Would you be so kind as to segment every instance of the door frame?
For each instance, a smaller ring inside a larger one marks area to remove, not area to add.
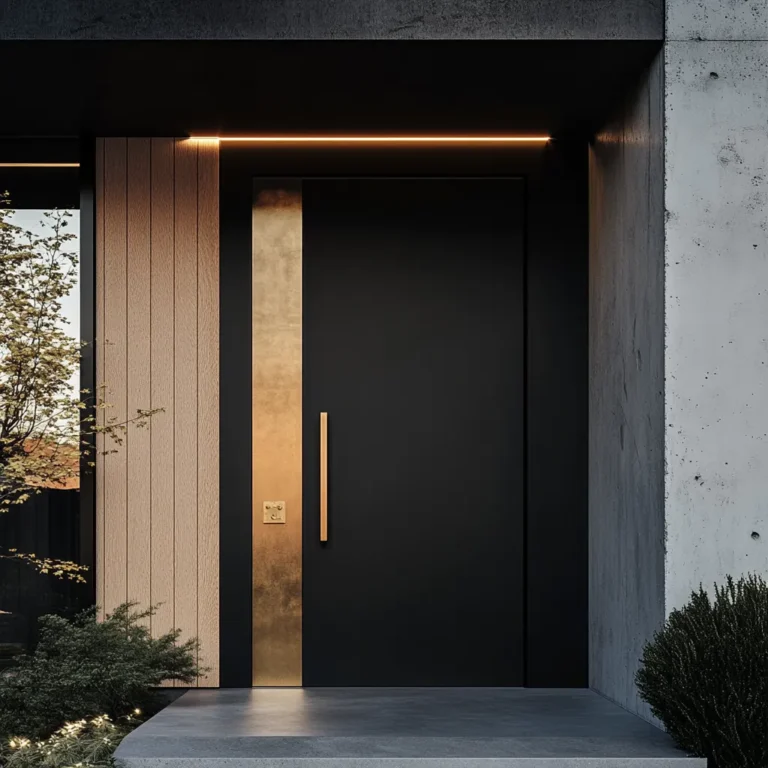
[[[233,143],[222,146],[220,158],[220,383],[221,460],[220,465],[220,654],[222,687],[251,687],[252,636],[252,501],[251,422],[243,417],[243,404],[251,402],[252,349],[251,332],[252,189],[254,177],[290,178],[331,177],[522,177],[525,182],[525,362],[524,613],[525,617],[524,678],[528,687],[584,687],[588,686],[587,541],[588,235],[587,142],[560,140],[541,147],[331,148],[268,148]]]

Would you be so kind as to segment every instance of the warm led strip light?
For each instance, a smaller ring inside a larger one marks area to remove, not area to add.
[[[191,136],[191,141],[245,142],[269,144],[434,144],[491,144],[546,143],[550,141],[550,136],[246,136],[219,137],[211,136]]]
[[[80,167],[80,163],[6,163],[0,162],[0,167],[9,168],[75,168]]]

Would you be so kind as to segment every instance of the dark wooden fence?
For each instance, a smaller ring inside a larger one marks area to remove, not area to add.
[[[21,563],[0,559],[0,667],[12,655],[33,646],[36,638],[38,617],[47,613],[69,615],[86,606],[87,590],[78,584],[49,575],[42,575],[29,566]],[[45,490],[25,503],[0,516],[0,545],[6,550],[11,547],[37,556],[79,561],[79,537],[80,494],[78,490]]]

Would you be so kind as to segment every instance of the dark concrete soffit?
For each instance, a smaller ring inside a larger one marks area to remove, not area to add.
[[[657,54],[661,41],[596,40],[584,41],[243,41],[3,41],[0,47],[5,60],[19,64],[4,84],[0,136],[167,136],[266,133],[451,133],[549,133],[558,137],[589,135],[613,113],[617,102]],[[80,74],[80,87],[51,89],[51,73],[61,69]],[[45,94],[44,98],[30,98],[30,94]]]
[[[663,38],[663,0],[0,0],[0,39],[33,40],[75,39],[82,40],[140,40],[144,39],[209,40],[245,39],[262,40],[399,39],[508,39],[659,40]]]

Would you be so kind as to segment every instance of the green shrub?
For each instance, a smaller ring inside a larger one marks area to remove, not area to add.
[[[636,680],[640,693],[680,747],[695,756],[707,757],[716,768],[766,768],[768,764],[768,586],[760,576],[751,575],[736,582],[729,576],[724,587],[715,586],[714,602],[701,588],[682,609],[673,611],[664,627],[645,648]]]
[[[21,738],[14,738],[4,745],[0,758],[4,768],[86,768],[111,768],[114,764],[112,756],[120,742],[139,722],[131,717],[115,725],[108,716],[99,716],[66,724],[47,739],[37,741]]]
[[[46,738],[65,723],[91,716],[95,713],[109,715],[115,722],[135,709],[150,712],[159,706],[159,697],[155,687],[169,679],[191,684],[202,670],[197,665],[198,641],[193,639],[178,644],[179,631],[173,631],[156,638],[149,636],[148,621],[154,610],[135,611],[135,604],[128,603],[120,606],[102,622],[96,622],[96,608],[87,610],[71,620],[52,615],[41,617],[39,641],[33,653],[16,656],[7,671],[0,676],[0,739],[6,741],[10,737]]]

